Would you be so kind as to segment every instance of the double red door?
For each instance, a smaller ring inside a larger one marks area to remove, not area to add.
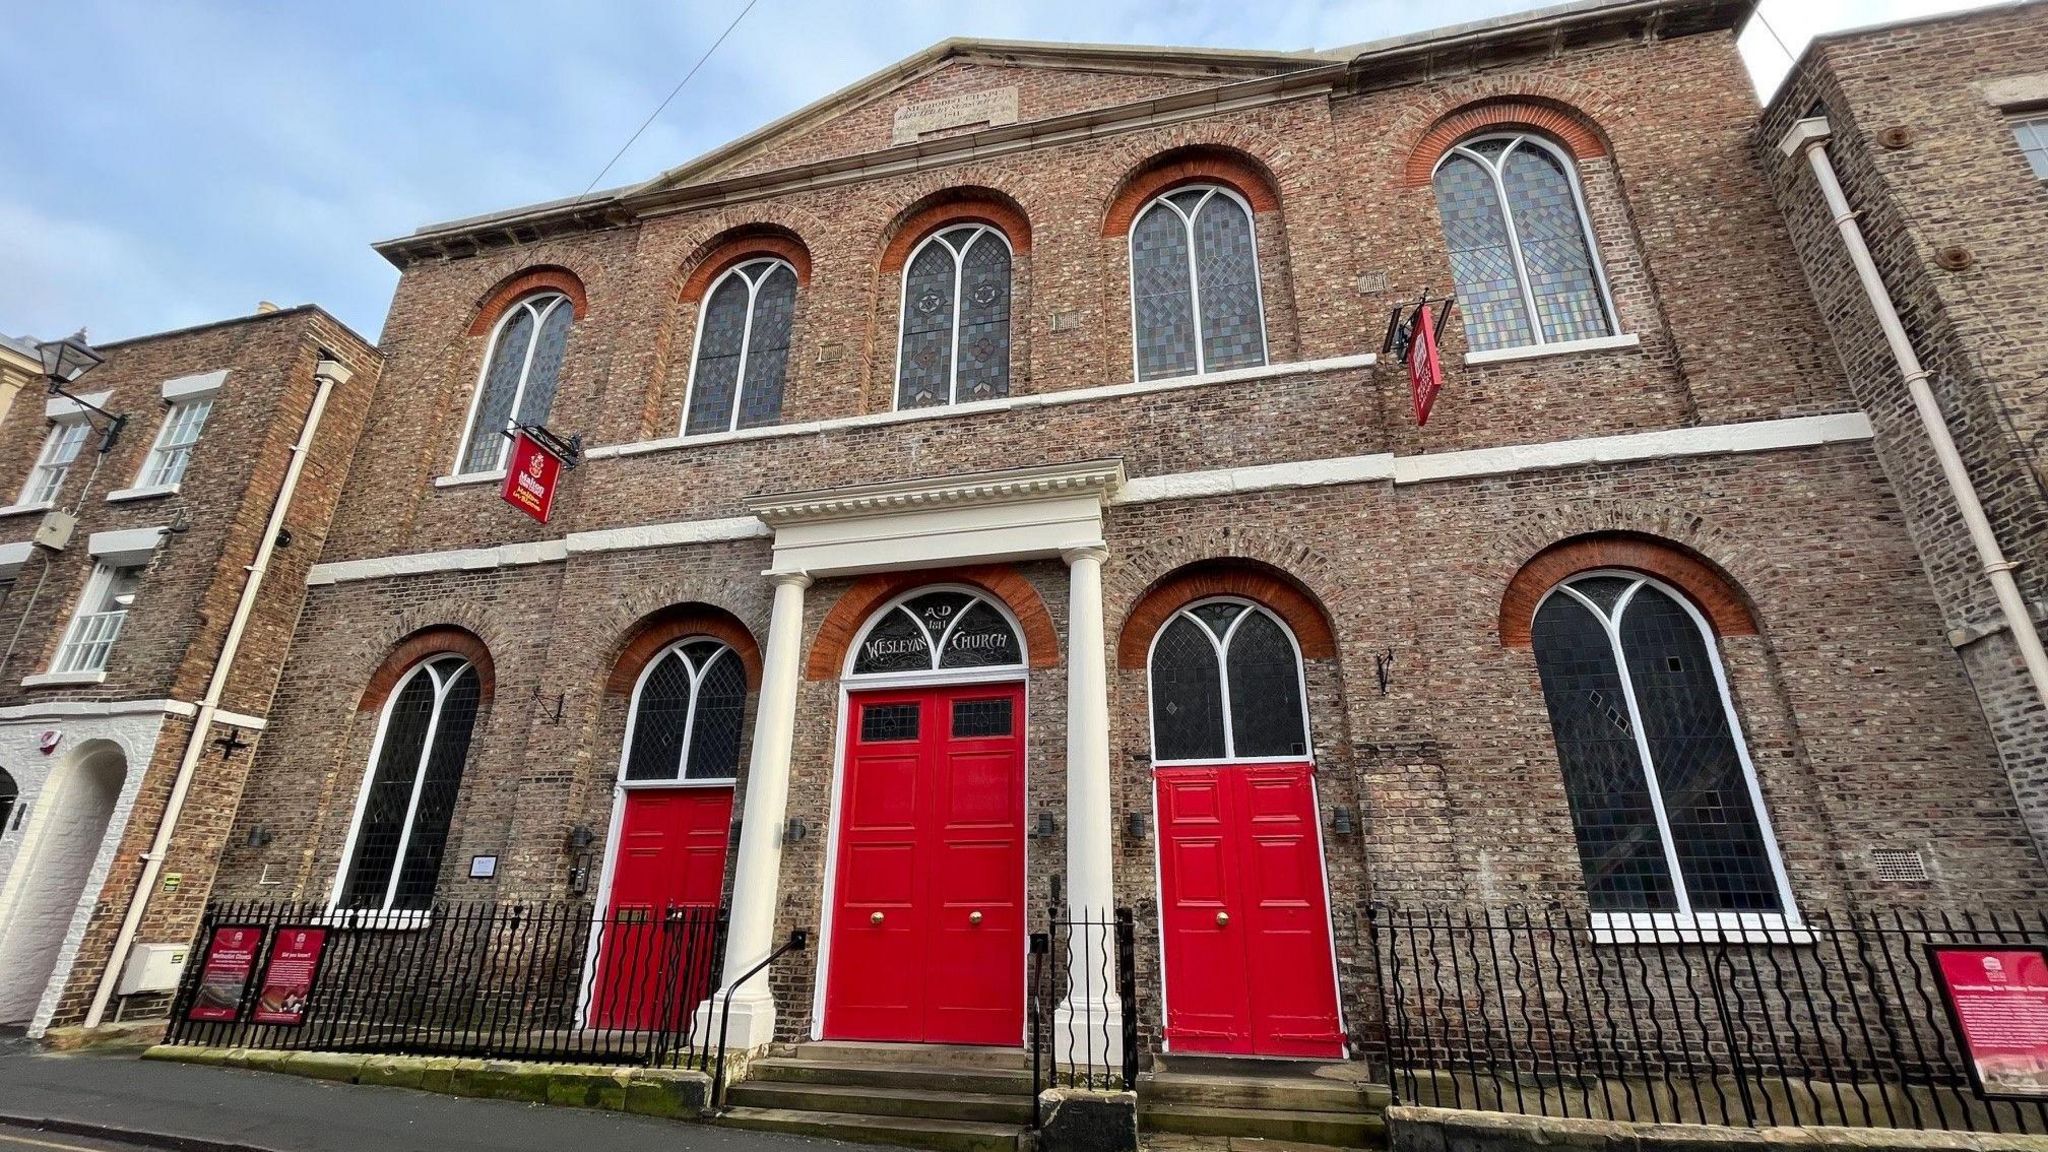
[[[1312,1057],[1341,1056],[1342,1044],[1311,767],[1306,764],[1171,767],[1157,770],[1167,1044],[1172,1051]]]
[[[587,1016],[594,1027],[640,1029],[677,1026],[708,993],[715,979],[712,922],[704,912],[670,918],[670,909],[714,909],[722,896],[733,796],[731,787],[632,789],[624,795],[606,916],[600,928],[598,965]]]
[[[849,700],[823,1031],[829,1038],[1015,1046],[1022,1041],[1024,980],[1024,696],[1021,684],[858,693]]]

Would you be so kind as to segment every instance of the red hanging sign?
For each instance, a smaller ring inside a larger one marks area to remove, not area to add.
[[[239,1018],[243,999],[265,931],[255,926],[225,926],[216,928],[208,940],[196,994],[186,1016],[193,1021],[233,1021]]]
[[[501,494],[505,501],[543,523],[548,520],[556,488],[562,469],[562,460],[522,428],[515,432]]]
[[[2041,947],[1983,947],[1968,945],[1929,945],[1929,952],[1953,1025],[1968,1057],[1971,1075],[1981,1097],[2048,1101],[2048,950]]]
[[[1407,357],[1413,402],[1419,426],[1424,426],[1443,383],[1436,339],[1436,328],[1429,304],[1425,302],[1417,305],[1412,323],[1413,327],[1407,348]]]
[[[302,1023],[318,977],[328,932],[322,927],[298,925],[279,928],[258,984],[258,996],[250,1017],[251,1023],[296,1026]]]

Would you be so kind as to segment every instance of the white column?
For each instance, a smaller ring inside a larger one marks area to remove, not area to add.
[[[785,825],[803,623],[804,591],[812,580],[803,573],[771,573],[775,589],[759,694],[737,856],[721,986],[697,1011],[697,1036],[710,1035],[715,1046],[727,988],[778,946],[775,930],[782,838]],[[767,1045],[774,1036],[775,1008],[765,969],[747,982],[733,998],[726,1041],[728,1050],[741,1052]]]
[[[1061,1059],[1114,1066],[1121,1060],[1121,1006],[1116,987],[1114,935],[1111,926],[1115,903],[1112,870],[1113,823],[1111,797],[1109,719],[1101,567],[1109,552],[1102,546],[1071,549],[1063,554],[1069,568],[1066,890],[1069,915],[1101,922],[1089,940],[1078,929],[1070,939],[1068,960],[1069,985],[1055,1015],[1056,1050]]]

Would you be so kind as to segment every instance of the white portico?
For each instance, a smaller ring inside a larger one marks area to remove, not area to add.
[[[723,994],[776,947],[775,925],[804,631],[804,593],[814,579],[947,566],[1061,558],[1069,568],[1066,841],[1066,897],[1071,908],[1107,915],[1114,902],[1111,871],[1112,828],[1106,654],[1100,565],[1107,556],[1102,523],[1103,510],[1125,479],[1120,460],[1096,461],[764,496],[748,501],[748,508],[774,535],[773,563],[765,575],[775,585],[732,889],[724,978],[721,988],[698,1011],[698,1028],[715,1029]],[[734,995],[727,1044],[737,1050],[759,1048],[774,1037],[776,1007],[764,972],[748,980]],[[1119,1017],[1113,974],[1105,968],[1098,978],[1074,983],[1097,990],[1095,1002],[1061,1004],[1059,1014],[1098,1026],[1076,1031],[1084,1035]],[[1072,956],[1074,970],[1108,959]]]

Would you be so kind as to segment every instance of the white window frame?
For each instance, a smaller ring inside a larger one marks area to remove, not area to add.
[[[81,413],[76,416],[55,419],[24,485],[17,503],[19,507],[46,507],[54,504],[71,467],[75,463],[92,431],[89,421]],[[68,453],[60,462],[56,457],[68,449]]]
[[[214,402],[214,396],[205,395],[170,402],[151,449],[138,475],[136,484],[139,489],[177,489],[188,469],[192,451],[202,436]],[[174,442],[174,434],[185,438]]]
[[[1590,912],[1597,939],[1617,943],[1710,941],[1720,939],[1783,943],[1811,941],[1811,934],[1799,931],[1803,926],[1782,853],[1718,650],[1718,636],[1688,596],[1663,581],[1630,570],[1596,569],[1573,574],[1547,592],[1536,608],[1538,614],[1551,597],[1564,594],[1594,614],[1608,638],[1678,909],[1674,912]],[[1698,630],[1705,649],[1781,905],[1780,912],[1695,912],[1678,855],[1620,634],[1619,621],[1635,594],[1645,586],[1656,588],[1679,605]],[[1597,577],[1614,577],[1634,582],[1618,598],[1610,613],[1572,585]]]
[[[573,306],[565,294],[552,290],[537,292],[522,298],[506,309],[490,331],[464,424],[465,429],[450,475],[455,476],[483,476],[502,474],[506,464],[507,442],[503,436],[517,426],[519,412],[529,383],[533,358],[546,322],[559,307]],[[472,441],[485,431],[476,427],[482,397],[498,352],[498,343],[504,327],[523,311],[532,312],[534,320],[532,334],[522,355],[522,363],[514,389],[505,427],[487,433],[500,437],[490,467],[471,470],[465,468]]]
[[[729,658],[741,666],[743,686],[745,678],[744,663],[732,645],[714,636],[694,634],[664,646],[641,670],[633,687],[617,775],[617,785],[623,790],[687,787],[732,787],[737,781],[737,764],[733,776],[688,778],[686,774],[703,677],[715,662]],[[644,688],[658,666],[672,655],[680,659],[689,678],[689,696],[675,774],[667,778],[628,779],[628,774]],[[705,642],[716,643],[721,650],[705,662],[701,671],[680,653],[686,646]],[[743,715],[747,690],[743,687]]]
[[[374,927],[425,927],[430,918],[428,909],[396,909],[392,907],[416,821],[419,801],[450,691],[463,672],[474,668],[472,662],[456,653],[438,652],[419,659],[392,687],[385,699],[328,902],[328,913],[338,923]],[[349,874],[357,851],[360,828],[397,701],[413,679],[423,673],[433,678],[435,689],[433,709],[414,771],[411,790],[383,899],[376,908],[343,908],[342,903]],[[434,670],[434,664],[448,662],[450,670],[444,678]],[[469,749],[465,751],[463,769],[467,769]]]
[[[1304,661],[1297,637],[1284,619],[1260,603],[1238,596],[1209,596],[1184,604],[1158,626],[1147,649],[1146,668],[1148,737],[1154,767],[1211,766],[1237,764],[1291,764],[1315,761]],[[1242,757],[1236,755],[1230,679],[1227,660],[1229,646],[1239,627],[1254,613],[1264,616],[1280,628],[1293,653],[1305,748],[1301,755]],[[1159,757],[1153,702],[1153,670],[1157,645],[1170,625],[1184,615],[1210,643],[1217,659],[1225,750],[1224,757],[1168,759]],[[1193,611],[1209,604],[1235,604],[1251,610],[1235,617],[1221,639]]]
[[[2017,116],[2010,121],[2016,142],[2033,175],[2039,180],[2048,182],[2048,115]]]
[[[691,433],[688,428],[692,400],[698,380],[701,344],[710,305],[717,292],[729,278],[739,274],[747,285],[747,301],[733,394],[725,432],[737,432],[747,380],[748,360],[760,288],[778,267],[789,269],[794,278],[796,274],[792,264],[778,257],[752,257],[740,261],[715,278],[700,302],[690,361],[690,375],[678,428],[678,436],[703,436],[721,434],[716,431]],[[745,269],[760,268],[759,275],[746,275]],[[794,333],[794,317],[792,313],[792,344]],[[787,385],[787,368],[785,368],[785,389]]]
[[[1254,292],[1260,322],[1262,357],[1259,365],[1244,365],[1234,371],[1271,364],[1271,348],[1263,302],[1262,264],[1259,252],[1256,215],[1248,201],[1235,190],[1220,184],[1196,183],[1172,187],[1147,201],[1132,218],[1126,235],[1128,294],[1130,299],[1133,381],[1147,382],[1139,358],[1136,269],[1134,241],[1136,228],[1155,207],[1162,204],[1180,218],[1187,244],[1190,299],[1194,331],[1195,377],[1209,374],[1205,351],[1197,247],[1193,221],[1213,196],[1220,195],[1235,201],[1245,213],[1252,246]],[[1189,213],[1171,201],[1170,197],[1197,190],[1208,192]],[[1163,375],[1152,380],[1184,378]]]
[[[1577,344],[1592,340],[1610,340],[1623,335],[1574,159],[1568,152],[1538,134],[1517,132],[1493,132],[1473,136],[1448,149],[1432,168],[1432,186],[1437,173],[1453,156],[1463,156],[1479,164],[1491,178],[1509,241],[1511,256],[1529,323],[1531,342],[1524,344],[1513,344],[1477,351],[1491,353],[1550,345]],[[1609,330],[1604,336],[1559,341],[1546,339],[1512,208],[1500,169],[1524,143],[1542,149],[1559,162],[1569,186],[1588,253],[1598,295]],[[1491,140],[1509,141],[1496,162],[1472,150],[1470,146]],[[1438,214],[1439,233],[1444,228],[1440,208]]]
[[[902,410],[901,384],[904,372],[904,341],[908,320],[908,283],[911,270],[918,256],[931,244],[940,243],[953,258],[953,281],[947,407],[958,403],[958,358],[965,255],[986,235],[992,235],[1004,246],[1011,259],[1011,291],[1014,295],[1015,263],[1014,248],[1001,230],[989,225],[968,221],[956,221],[941,226],[915,246],[904,263],[899,280],[899,320],[897,365],[892,384],[892,410]],[[963,230],[971,231],[965,242],[957,247],[943,238],[946,234]],[[1015,315],[1013,307],[1009,322],[1014,326]]]
[[[112,651],[125,627],[131,606],[111,605],[109,594],[118,573],[135,572],[138,592],[143,565],[119,564],[103,559],[97,562],[63,635],[51,664],[50,674],[58,676],[103,675]],[[88,663],[80,657],[96,649],[100,652],[97,663]],[[85,635],[89,630],[96,633],[89,638]]]

